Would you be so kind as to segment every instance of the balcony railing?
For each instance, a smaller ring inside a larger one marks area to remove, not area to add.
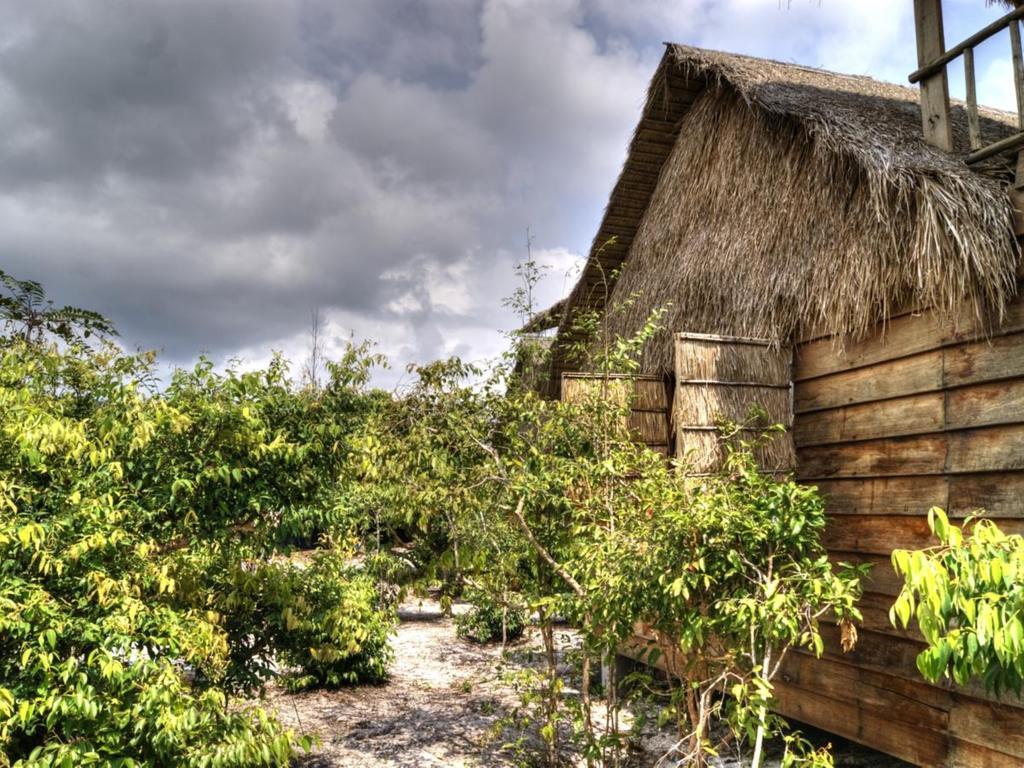
[[[963,57],[970,152],[965,160],[969,164],[973,164],[1001,153],[1019,149],[1024,145],[1024,59],[1021,42],[1020,21],[1024,16],[1024,6],[1020,6],[948,50],[943,50],[941,7],[940,0],[915,0],[915,7],[920,67],[909,76],[910,83],[920,83],[923,121],[926,137],[930,142],[947,150],[952,150],[952,142],[946,67],[957,58]],[[977,89],[974,62],[974,48],[1005,29],[1009,30],[1014,75],[1018,132],[986,144],[982,134],[977,101]]]

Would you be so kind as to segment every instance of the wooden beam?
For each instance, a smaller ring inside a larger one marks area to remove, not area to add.
[[[968,155],[966,161],[969,165],[977,163],[999,154],[1016,149],[1024,145],[1024,131],[1019,131],[1004,138]]]
[[[971,151],[976,151],[981,148],[983,142],[982,137],[978,110],[974,61],[974,48],[967,48],[964,52],[964,61],[967,109],[970,144]]]
[[[947,75],[944,67],[939,71],[921,80],[920,89],[922,124],[925,140],[930,144],[946,151],[953,150]],[[933,62],[945,53],[941,0],[914,0],[915,20],[919,66],[923,67]]]
[[[1012,21],[1017,20],[1024,16],[1024,8],[1020,0],[1016,0],[1017,8],[999,19],[993,22],[921,67],[910,75],[908,79],[913,84],[931,75],[935,74],[952,61],[970,48],[975,48],[988,39],[1009,26]]]
[[[1014,20],[1009,26],[1016,98],[1018,119],[1018,128],[1024,131],[1024,53],[1022,49],[1019,21]]]

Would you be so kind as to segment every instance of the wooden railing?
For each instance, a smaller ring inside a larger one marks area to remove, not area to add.
[[[953,150],[946,68],[952,62],[962,56],[964,69],[970,152],[966,159],[967,164],[976,163],[1001,153],[1019,149],[1024,145],[1024,57],[1021,44],[1020,21],[1024,16],[1024,6],[1020,6],[948,50],[944,50],[941,8],[941,0],[915,0],[919,66],[909,77],[910,83],[920,83],[923,125],[926,138],[929,142],[948,151]],[[974,57],[974,48],[1005,29],[1009,29],[1014,76],[1018,123],[1018,132],[985,145],[978,111]]]

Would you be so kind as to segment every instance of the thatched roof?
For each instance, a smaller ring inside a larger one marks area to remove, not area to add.
[[[982,168],[968,168],[962,158],[968,147],[965,110],[954,104],[955,153],[946,153],[923,142],[917,90],[871,79],[670,44],[651,84],[646,105],[580,281],[569,296],[553,358],[553,375],[575,368],[564,351],[573,340],[573,315],[588,308],[603,311],[616,333],[631,334],[652,307],[672,303],[664,322],[669,329],[787,339],[810,326],[834,334],[864,334],[895,307],[911,302],[953,312],[967,306],[977,315],[998,315],[1014,292],[1019,251],[1013,233],[1005,161]],[[986,141],[1014,132],[1014,116],[985,109],[981,121]],[[654,343],[643,367],[652,372],[668,365],[670,345]]]
[[[520,332],[530,334],[539,333],[557,327],[562,319],[564,315],[567,304],[567,299],[563,298],[548,308],[535,314],[520,328]]]

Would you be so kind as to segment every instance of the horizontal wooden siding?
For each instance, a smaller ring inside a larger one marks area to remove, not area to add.
[[[796,653],[784,669],[779,685],[779,705],[783,713],[918,764],[929,766],[1019,766],[1024,764],[1024,704],[1015,698],[999,702],[974,685],[961,689],[924,683],[916,670],[915,657],[925,645],[915,628],[901,632],[890,625],[887,613],[900,584],[888,561],[892,549],[924,547],[934,543],[925,522],[928,507],[941,506],[960,519],[982,508],[1005,530],[1024,534],[1024,301],[1018,299],[998,327],[987,327],[978,320],[942,321],[932,312],[913,312],[891,319],[882,332],[859,343],[843,345],[828,337],[800,343],[794,355],[794,434],[800,481],[817,485],[826,499],[829,521],[824,538],[834,561],[873,563],[862,608],[865,618],[856,650],[843,654],[835,628],[826,627],[826,653],[821,661]]]

